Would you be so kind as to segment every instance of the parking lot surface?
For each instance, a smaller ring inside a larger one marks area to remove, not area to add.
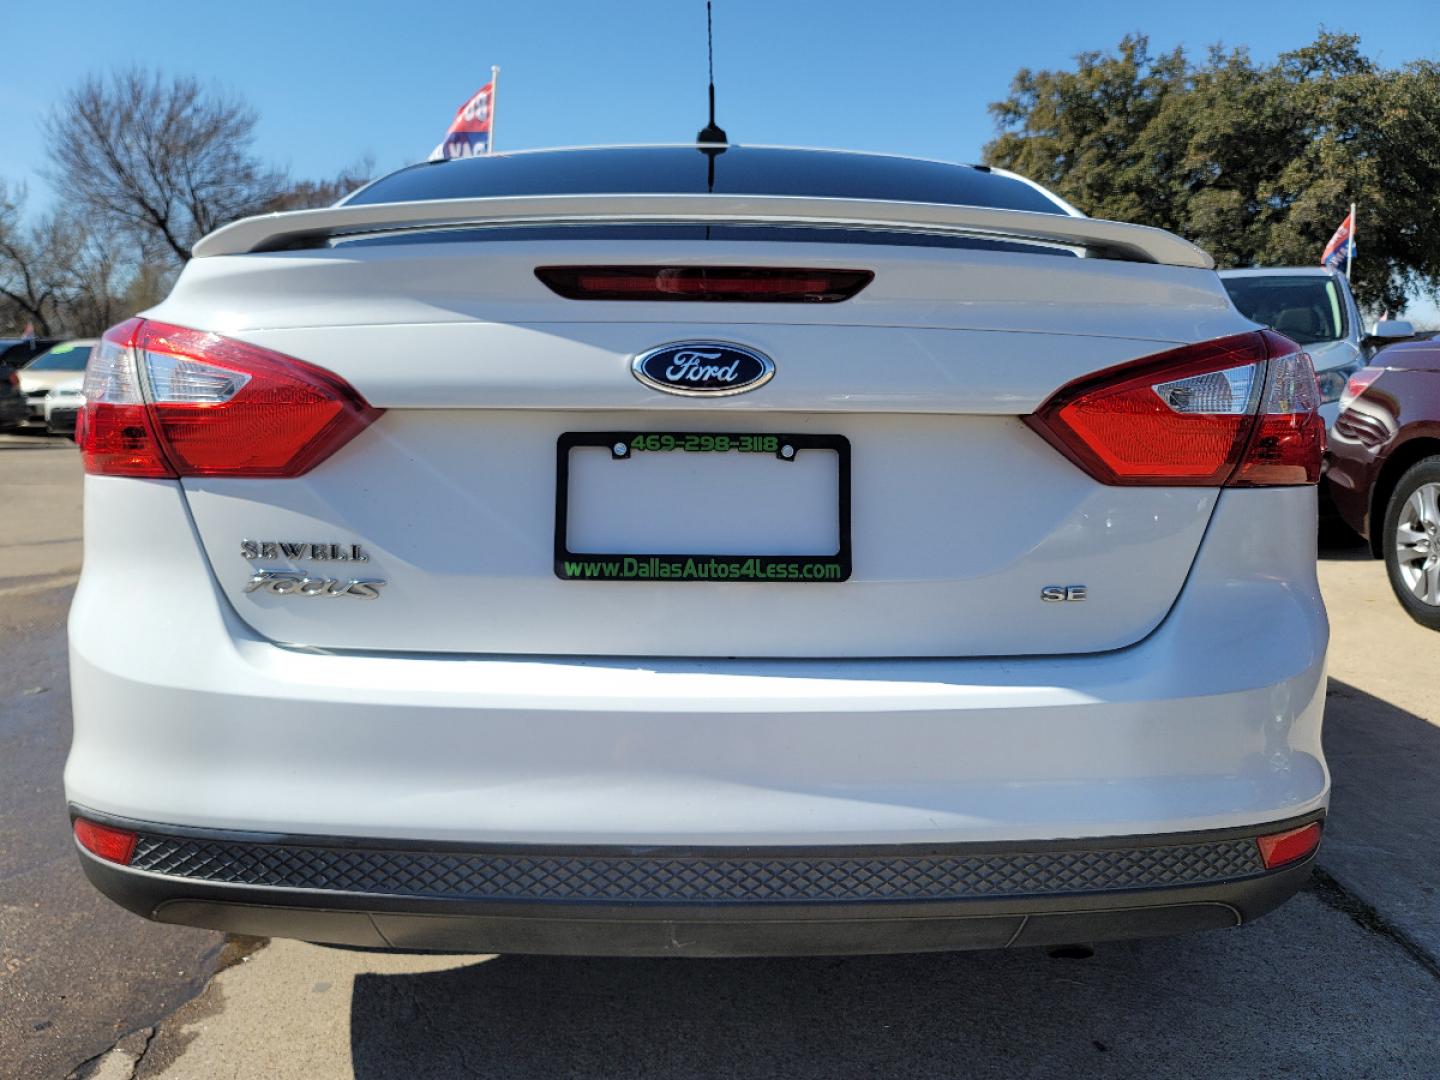
[[[1440,637],[1405,619],[1389,591],[1382,566],[1353,546],[1322,549],[1321,575],[1333,626],[1326,741],[1335,795],[1315,884],[1276,913],[1240,930],[1099,947],[1091,960],[1052,959],[1038,951],[801,960],[632,960],[384,955],[287,942],[226,942],[217,934],[151,925],[103,901],[85,882],[71,853],[60,781],[69,725],[63,620],[79,561],[79,467],[68,441],[0,435],[0,871],[0,1076],[39,1077],[504,1077],[1187,1076],[1403,1077],[1440,1075],[1440,760]]]

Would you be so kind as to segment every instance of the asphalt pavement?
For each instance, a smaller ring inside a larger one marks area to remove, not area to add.
[[[0,1077],[216,1077],[1006,1077],[1440,1076],[1440,753],[1440,637],[1406,620],[1388,591],[1382,567],[1353,546],[1322,550],[1321,575],[1334,629],[1326,740],[1336,791],[1315,883],[1279,911],[1239,930],[1102,946],[1087,960],[1052,959],[1039,951],[802,960],[640,960],[386,955],[288,942],[226,941],[218,934],[148,924],[101,899],[82,878],[71,852],[60,781],[69,730],[63,622],[79,561],[79,467],[68,441],[0,436]]]
[[[100,897],[80,873],[72,847],[60,778],[70,736],[70,710],[64,623],[81,556],[80,465],[72,443],[45,436],[0,436],[0,1077],[62,1077],[133,1029],[152,1023],[199,992],[217,967],[225,941],[222,934],[161,927],[136,918]]]

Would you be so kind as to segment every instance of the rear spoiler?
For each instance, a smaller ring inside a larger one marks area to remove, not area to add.
[[[942,204],[764,195],[614,194],[495,197],[339,206],[250,217],[223,227],[200,240],[193,248],[195,258],[316,247],[331,239],[370,234],[487,226],[547,226],[636,224],[740,224],[908,231],[1049,244],[1083,249],[1094,257],[1208,269],[1215,265],[1209,254],[1165,230],[1076,216]]]

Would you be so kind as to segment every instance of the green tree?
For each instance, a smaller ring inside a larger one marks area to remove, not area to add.
[[[1440,63],[1420,61],[1384,70],[1362,54],[1358,36],[1321,32],[1313,43],[1261,65],[1244,49],[1211,48],[1202,64],[1192,63],[1182,50],[1154,56],[1144,35],[1126,36],[1113,53],[1083,52],[1072,71],[1019,71],[1006,100],[990,105],[999,134],[985,149],[986,162],[1031,176],[1093,216],[1136,222],[1172,230],[1209,250],[1221,266],[1312,265],[1353,200],[1360,210],[1354,285],[1362,304],[1371,310],[1403,307],[1408,293],[1440,294],[1440,218],[1434,196],[1440,189]]]

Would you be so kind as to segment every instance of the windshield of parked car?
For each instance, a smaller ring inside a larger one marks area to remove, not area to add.
[[[84,371],[92,346],[84,345],[59,345],[44,354],[27,366],[28,371]]]
[[[1285,335],[1302,346],[1340,340],[1347,334],[1344,307],[1335,281],[1328,276],[1312,275],[1277,276],[1234,277],[1222,279],[1236,308],[1244,315]]]

